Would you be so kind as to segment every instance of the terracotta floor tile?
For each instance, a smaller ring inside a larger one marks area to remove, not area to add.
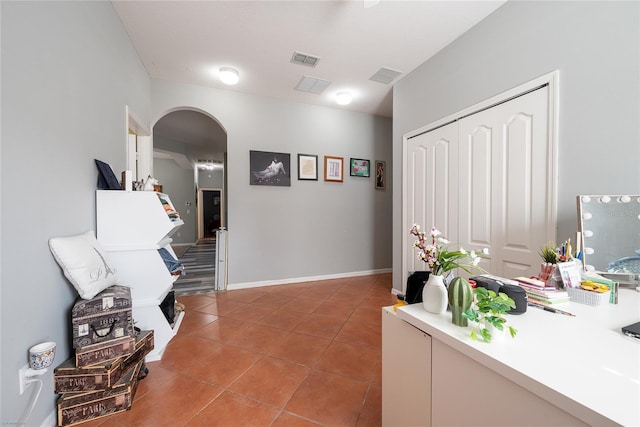
[[[172,427],[184,425],[188,421],[198,412],[204,408],[217,396],[221,393],[222,389],[183,375],[177,375],[165,383],[163,387],[156,388],[148,393],[141,399],[135,403],[129,411],[114,415],[113,419],[129,427],[139,426],[144,427],[152,426],[157,427]]]
[[[380,426],[381,419],[381,307],[396,302],[391,292],[391,273],[378,275],[308,282],[176,297],[186,306],[186,315],[176,337],[170,341],[161,361],[148,362],[149,375],[140,382],[132,410],[84,423],[81,427],[190,426],[254,426],[277,427]]]
[[[235,319],[251,323],[255,323],[273,312],[275,308],[262,306],[252,304],[244,306],[238,308],[225,314],[224,317],[232,318]]]
[[[259,324],[276,328],[288,331],[292,330],[304,320],[307,316],[303,313],[293,311],[286,309],[281,309],[273,312],[257,322]]]
[[[318,315],[339,319],[345,321],[349,318],[355,309],[355,307],[349,303],[345,302],[338,303],[330,301],[326,301],[319,305],[313,312],[313,314]]]
[[[189,307],[190,310],[196,310],[201,307],[205,306],[214,302],[216,298],[214,294],[200,294],[198,295],[184,295],[186,296],[178,295],[175,296],[177,302],[179,302]]]
[[[305,419],[290,413],[283,411],[275,421],[272,425],[272,427],[317,427],[322,425],[309,420]]]
[[[382,389],[381,385],[371,383],[365,399],[365,402],[357,422],[357,427],[377,427],[382,425]]]
[[[198,378],[205,382],[222,387],[226,387],[233,382],[254,364],[262,356],[252,351],[225,344],[216,343],[216,346],[213,351],[209,350],[196,359],[195,363],[181,367],[181,372],[188,375]]]
[[[381,385],[382,383],[382,362],[381,357],[379,357],[374,373],[374,375],[371,381],[376,384]]]
[[[291,300],[291,296],[277,294],[271,293],[273,294],[265,294],[259,298],[253,301],[253,304],[263,306],[275,308],[279,308],[281,307]]]
[[[232,393],[227,391],[222,394],[189,422],[186,426],[191,427],[214,427],[218,426],[222,427],[243,426],[267,427],[271,425],[273,421],[280,413],[280,409],[272,407],[246,397]]]
[[[344,320],[315,315],[310,315],[294,329],[294,332],[305,334],[328,339],[333,339],[343,326],[345,322]]]
[[[287,402],[301,383],[309,373],[310,369],[306,367],[279,359],[268,357],[263,357],[229,387],[229,390],[247,396],[276,407],[282,408]]]
[[[227,342],[228,344],[251,350],[258,353],[265,354],[280,342],[289,332],[268,326],[254,324],[244,329],[241,332],[230,337]]]
[[[271,356],[307,366],[313,366],[325,350],[331,341],[327,339],[292,332],[286,336],[271,349],[269,353]]]
[[[222,316],[231,312],[239,308],[247,305],[247,304],[240,302],[227,299],[216,298],[214,302],[208,305],[199,308],[198,311],[201,312],[218,315]]]
[[[294,312],[298,312],[308,314],[312,313],[319,306],[324,302],[320,300],[307,299],[295,297],[288,302],[284,305],[282,307],[283,310],[289,310]]]
[[[379,349],[380,349],[382,344],[381,335],[381,328],[378,326],[363,322],[352,321],[351,318],[342,328],[335,338],[336,341],[358,345],[364,345]]]
[[[146,363],[147,370],[149,370],[149,374],[143,380],[139,380],[134,400],[134,403],[152,390],[163,387],[166,382],[176,376],[176,372],[166,369],[161,366],[159,361]]]
[[[238,320],[226,317],[219,317],[217,320],[204,327],[194,331],[191,335],[199,336],[208,339],[224,342],[228,341],[233,336],[240,333],[249,326],[252,324]]]
[[[219,317],[215,316],[217,315],[198,312],[198,311],[189,310],[184,312],[185,313],[180,327],[177,334],[185,335],[190,333],[205,326],[214,321]]]
[[[314,368],[363,381],[370,381],[374,374],[378,359],[378,353],[375,349],[365,346],[356,346],[349,344],[333,341],[326,350]]]
[[[358,381],[338,375],[313,370],[303,382],[287,404],[285,410],[301,416],[324,424],[344,426],[354,426],[360,413],[368,386],[367,382]]]
[[[253,303],[257,299],[267,294],[254,289],[240,289],[236,290],[226,291],[226,298],[229,300],[241,302],[246,303]]]
[[[169,342],[161,361],[158,362],[161,367],[175,372],[181,372],[193,365],[199,365],[211,355],[215,354],[215,352],[222,344],[193,335],[187,335],[185,336],[178,336]]]

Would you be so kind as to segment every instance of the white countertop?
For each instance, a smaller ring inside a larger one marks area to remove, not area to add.
[[[426,312],[420,304],[404,306],[397,310],[398,317],[500,374],[589,424],[594,425],[615,423],[626,426],[640,426],[640,342],[622,334],[621,327],[640,320],[640,292],[630,289],[620,289],[619,305],[608,304],[594,307],[573,302],[557,305],[559,309],[573,313],[575,317],[558,314],[531,307],[523,315],[507,315],[508,322],[519,331],[514,339],[508,336],[490,343],[470,340],[470,327],[457,327],[451,323],[451,312],[439,315]]]

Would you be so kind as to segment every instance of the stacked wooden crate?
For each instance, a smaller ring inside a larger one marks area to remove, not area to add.
[[[56,393],[61,395],[57,402],[59,426],[70,426],[130,409],[132,404],[139,379],[144,378],[148,372],[144,364],[144,358],[154,347],[154,331],[135,331],[131,312],[131,297],[129,287],[115,285],[108,288],[90,300],[78,299],[72,310],[73,342],[75,357],[68,359],[54,370],[54,388]]]

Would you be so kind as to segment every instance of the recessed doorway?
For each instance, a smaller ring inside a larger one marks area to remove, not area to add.
[[[198,216],[199,220],[198,227],[198,239],[211,239],[215,238],[217,229],[225,226],[224,217],[224,206],[223,190],[219,188],[202,188],[198,190]]]

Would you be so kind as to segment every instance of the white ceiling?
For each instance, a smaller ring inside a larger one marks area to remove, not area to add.
[[[398,1],[394,0],[278,1],[237,1],[113,1],[114,7],[151,78],[185,83],[304,103],[392,117],[392,85],[502,5],[505,1]],[[304,75],[331,81],[327,89],[319,95],[293,90]],[[226,86],[217,79],[218,68],[231,66],[240,72],[240,82],[234,86]],[[390,84],[369,81],[370,77],[383,67],[399,71],[403,73]],[[316,68],[290,63],[294,51],[320,57]],[[334,102],[335,93],[345,90],[350,91],[354,98],[349,106],[339,106]],[[375,6],[365,7],[369,2]]]

